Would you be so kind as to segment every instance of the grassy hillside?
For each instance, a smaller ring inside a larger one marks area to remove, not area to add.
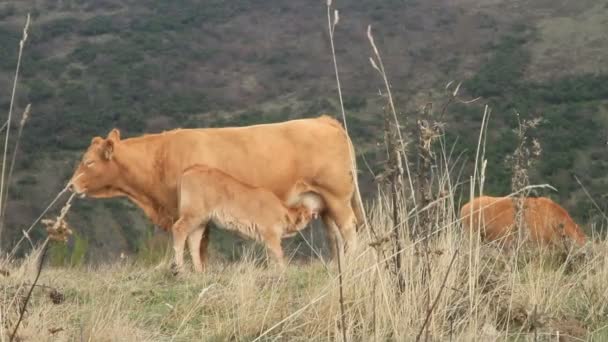
[[[26,127],[10,197],[8,221],[11,234],[3,243],[9,246],[23,227],[27,227],[63,186],[93,135],[105,135],[113,127],[119,127],[125,137],[172,128],[241,125],[313,116],[324,112],[339,113],[326,26],[324,2],[261,0],[211,1],[25,0],[0,3],[0,73],[0,109],[8,106],[18,44],[26,12],[32,13],[32,24],[23,62],[16,113],[32,102],[32,118]],[[543,146],[542,160],[533,174],[533,182],[553,184],[560,192],[550,194],[568,208],[581,223],[597,222],[599,214],[573,177],[579,178],[602,208],[608,184],[604,175],[608,153],[605,146],[608,115],[608,73],[604,56],[608,46],[603,30],[608,7],[595,1],[562,2],[539,0],[525,2],[464,0],[345,0],[336,2],[342,16],[336,31],[336,49],[351,132],[359,154],[359,165],[365,170],[363,157],[376,172],[385,156],[376,144],[381,141],[383,99],[377,95],[382,84],[367,60],[371,52],[364,31],[372,24],[407,131],[425,103],[445,100],[443,88],[450,80],[464,81],[463,97],[483,97],[473,106],[456,105],[442,119],[447,125],[446,142],[462,155],[469,170],[485,102],[493,107],[488,140],[488,164],[487,191],[494,194],[508,193],[510,177],[503,158],[514,149],[515,110],[525,117],[541,115],[547,120],[535,133]],[[79,200],[69,217],[87,242],[91,260],[140,249],[151,226],[138,208],[122,200]],[[365,195],[371,196],[376,188],[368,171],[361,174]]]

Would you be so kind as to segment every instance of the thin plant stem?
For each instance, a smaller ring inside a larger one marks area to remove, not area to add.
[[[0,202],[1,202],[4,197],[6,163],[10,133],[10,129],[17,85],[18,81],[19,72],[21,64],[23,49],[28,36],[28,30],[30,22],[30,14],[28,13],[23,31],[23,35],[19,45],[18,59],[17,62],[10,103],[6,129],[4,149],[0,182]],[[2,237],[3,227],[0,226],[0,252],[2,249]],[[0,208],[4,207],[3,203],[0,204]],[[4,212],[1,213],[3,217]]]
[[[363,223],[367,230],[369,226],[361,198],[360,190],[358,181],[356,165],[356,155],[352,146],[352,141],[348,132],[348,129],[345,111],[340,81],[336,55],[335,51],[334,36],[335,28],[339,21],[339,14],[338,10],[334,10],[334,16],[332,22],[331,10],[332,0],[327,0],[327,11],[328,29],[333,63],[337,86],[339,100],[343,123],[346,134],[346,138],[350,146],[349,152],[352,163],[352,171],[351,169],[355,190],[355,195],[359,197],[360,207],[359,209],[363,217]]]
[[[342,278],[343,277],[342,270],[342,264],[341,260],[340,253],[337,253],[338,269],[339,275],[338,273],[339,283],[339,301],[340,305],[342,329],[343,342],[347,342],[346,331],[346,323],[344,305],[343,283]],[[336,243],[337,245],[337,240]]]
[[[39,265],[36,276],[33,283],[31,285],[29,291],[21,308],[19,318],[13,330],[9,339],[9,342],[13,341],[15,337],[22,320],[32,293],[37,283],[41,273],[44,263],[48,248],[49,238],[47,238],[43,243],[41,255]]]
[[[4,227],[6,216],[6,208],[8,201],[8,195],[12,177],[16,160],[16,157],[18,152],[19,144],[25,124],[30,114],[31,105],[29,103],[23,113],[18,132],[17,139],[15,143],[8,174],[6,182],[6,189],[3,200],[0,200],[2,207],[0,210],[0,231],[2,231]]]

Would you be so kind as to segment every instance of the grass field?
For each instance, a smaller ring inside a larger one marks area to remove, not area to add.
[[[344,333],[349,341],[414,341],[427,316],[429,320],[420,340],[439,341],[501,340],[514,341],[556,341],[559,333],[559,341],[602,340],[608,337],[608,294],[605,284],[608,279],[608,247],[604,241],[591,243],[581,250],[540,250],[535,246],[523,246],[510,254],[500,252],[496,245],[480,244],[462,232],[448,200],[438,204],[431,224],[436,234],[430,241],[428,263],[420,242],[406,241],[401,252],[403,263],[399,272],[405,279],[404,291],[400,292],[392,262],[393,246],[389,241],[377,249],[370,247],[371,231],[360,231],[358,248],[341,261],[342,268],[343,313],[341,307],[337,261],[326,263],[319,259],[308,262],[292,262],[284,272],[252,254],[234,262],[224,261],[212,254],[210,268],[203,274],[186,273],[175,277],[169,271],[170,253],[157,254],[155,259],[117,262],[96,267],[45,267],[34,290],[18,334],[21,341],[227,341],[275,341],[341,340]],[[36,274],[38,253],[21,262],[4,262],[2,268],[11,274],[2,277],[1,312],[2,341],[8,341],[7,336],[16,323],[18,312]],[[382,198],[370,208],[371,227],[380,236],[386,235],[391,227],[386,198]]]

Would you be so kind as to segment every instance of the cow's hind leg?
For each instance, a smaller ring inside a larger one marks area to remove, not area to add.
[[[184,256],[183,256],[186,240],[190,233],[197,228],[199,222],[192,216],[188,215],[182,215],[177,222],[173,225],[172,229],[174,249],[175,256],[174,265],[174,275],[182,271],[183,271]]]
[[[336,259],[338,251],[338,247],[343,245],[342,238],[338,228],[334,220],[327,211],[326,213],[322,215],[322,221],[323,221],[327,238],[327,242],[329,246],[330,253],[331,259]]]
[[[348,252],[356,248],[356,232],[355,215],[350,203],[350,199],[344,200],[335,199],[327,196],[325,198],[327,209],[327,214],[337,227],[343,241],[345,252]],[[325,217],[323,221],[327,224],[328,221]]]

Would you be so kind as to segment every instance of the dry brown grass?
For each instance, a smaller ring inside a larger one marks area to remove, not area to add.
[[[359,248],[343,260],[344,321],[347,340],[412,340],[427,317],[427,292],[438,301],[428,321],[430,340],[467,340],[510,339],[514,336],[554,336],[558,332],[584,339],[605,326],[608,303],[605,281],[608,277],[608,247],[604,241],[588,247],[587,254],[552,251],[541,252],[532,247],[522,247],[516,257],[502,254],[493,246],[471,242],[462,234],[449,199],[438,201],[437,212],[430,223],[436,237],[429,242],[432,261],[428,266],[414,249],[419,242],[405,240],[402,270],[407,282],[404,292],[399,294],[395,275],[368,245],[368,231],[361,232]],[[209,271],[201,275],[190,273],[174,279],[168,272],[168,260],[151,267],[128,262],[94,268],[45,268],[35,290],[18,335],[24,341],[48,339],[59,340],[121,341],[196,340],[214,341],[227,340],[342,340],[337,266],[333,264],[328,270],[319,262],[303,265],[290,265],[284,273],[272,267],[266,268],[248,257],[245,261],[231,264],[214,263]],[[0,321],[2,341],[16,320],[20,301],[34,274],[37,258],[35,254],[21,262],[4,264],[10,275],[4,276],[0,302]],[[370,223],[379,234],[389,234],[387,198],[380,198],[369,210]],[[431,268],[429,281],[422,281],[419,275],[427,267]],[[64,296],[57,305],[50,296],[53,290]],[[479,260],[470,268],[469,255],[479,255]],[[449,273],[448,268],[455,250],[460,250]],[[391,258],[392,248],[388,248],[385,259]],[[448,273],[444,287],[442,277]]]

